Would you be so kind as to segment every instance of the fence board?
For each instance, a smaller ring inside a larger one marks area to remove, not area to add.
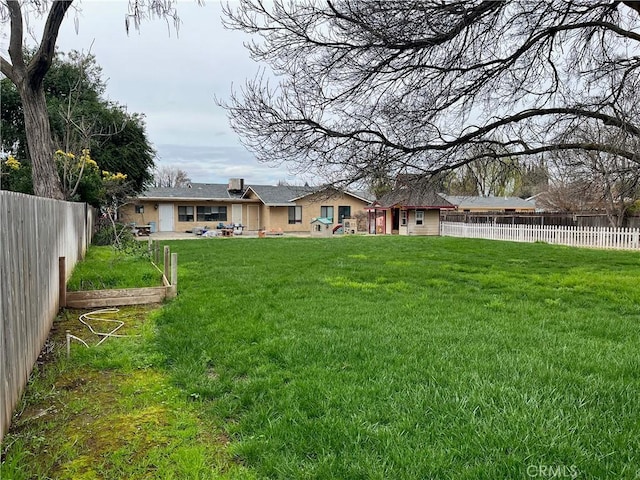
[[[441,222],[441,235],[446,236],[474,238],[533,243],[538,241],[548,243],[579,247],[614,249],[623,250],[640,250],[640,229],[636,228],[584,227],[559,226],[517,225],[487,224],[451,222]]]
[[[32,368],[45,342],[58,309],[58,257],[63,256],[67,259],[67,279],[77,261],[83,256],[90,241],[93,228],[94,212],[84,204],[46,199],[12,192],[0,191],[0,312],[2,316],[0,322],[0,442],[10,424],[12,412],[24,390]]]

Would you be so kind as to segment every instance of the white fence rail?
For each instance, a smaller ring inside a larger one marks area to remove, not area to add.
[[[0,190],[0,442],[9,426],[12,413],[26,385],[30,373],[45,342],[59,306],[59,257],[66,257],[67,277],[71,272],[73,267],[83,256],[90,241],[93,227],[93,209],[84,204],[53,200]]]
[[[441,235],[446,236],[470,238],[477,238],[521,242],[543,242],[570,246],[596,248],[628,250],[640,250],[640,229],[620,228],[582,227],[551,226],[517,225],[477,224],[451,222],[441,222]]]

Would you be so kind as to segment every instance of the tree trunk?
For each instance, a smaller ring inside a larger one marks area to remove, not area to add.
[[[32,163],[33,185],[35,195],[55,199],[64,199],[57,170],[55,165],[52,146],[53,145],[47,107],[44,92],[42,86],[34,91],[26,80],[18,87],[20,94],[24,112],[25,126],[29,155]]]

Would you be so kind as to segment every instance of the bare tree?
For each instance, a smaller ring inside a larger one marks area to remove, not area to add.
[[[478,158],[462,166],[450,174],[449,185],[449,193],[454,194],[487,196],[511,196],[515,194],[522,180],[522,169],[520,163],[517,159],[507,157],[501,158],[491,158],[496,146],[484,158],[477,145],[471,145],[466,156]]]
[[[605,213],[612,228],[623,226],[626,213],[640,197],[640,169],[626,158],[608,152],[584,151],[582,152],[557,152],[553,162],[554,181],[548,192],[541,201],[548,206],[554,206],[562,210],[577,212],[598,210]],[[577,138],[588,138],[607,143],[621,149],[640,151],[640,141],[633,136],[618,132],[614,138],[607,129],[599,131],[577,129],[572,135]]]
[[[67,12],[71,8],[73,0],[22,2],[15,0],[3,0],[0,4],[0,25],[10,24],[8,59],[0,54],[0,71],[16,85],[23,104],[28,152],[32,165],[34,191],[36,195],[59,199],[64,197],[54,163],[52,138],[43,85],[43,80],[53,61],[60,26]],[[142,19],[153,17],[172,19],[177,28],[178,21],[174,0],[131,0],[129,4],[129,12],[125,15],[127,30],[132,20],[137,29]],[[46,16],[46,21],[38,48],[29,61],[25,62],[24,27],[24,18],[30,15]]]
[[[640,3],[585,0],[513,1],[368,0],[284,1],[243,0],[225,8],[226,26],[256,35],[249,48],[253,58],[272,66],[276,81],[261,73],[225,102],[218,100],[228,111],[232,126],[261,162],[293,162],[300,171],[313,171],[339,182],[365,180],[380,171],[431,174],[459,167],[480,158],[513,159],[559,151],[605,152],[628,160],[636,169],[640,161],[637,151],[595,140],[570,140],[563,134],[579,125],[605,126],[638,137],[640,133],[637,115],[629,116],[615,108],[620,96],[635,96],[628,80],[637,77],[640,57],[633,53],[640,44]]]
[[[569,178],[557,172],[554,172],[548,189],[540,194],[536,199],[536,204],[548,211],[557,212],[561,212],[578,213],[582,212],[599,211],[602,209],[602,204],[598,199],[598,195],[597,188],[591,183],[578,180],[573,177]]]
[[[176,188],[186,187],[191,181],[187,173],[179,168],[174,166],[161,166],[155,169],[153,179],[153,186],[161,188],[163,187]]]

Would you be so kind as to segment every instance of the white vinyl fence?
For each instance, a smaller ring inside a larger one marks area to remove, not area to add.
[[[640,229],[588,227],[550,226],[490,224],[478,224],[451,222],[441,222],[441,235],[446,236],[524,242],[543,242],[570,246],[583,247],[628,250],[640,250]]]
[[[93,228],[93,209],[82,203],[73,203],[42,198],[0,190],[0,442],[9,426],[12,413],[25,387],[31,371],[46,340],[59,307],[59,257],[66,257],[67,277],[71,272],[74,265],[82,258],[91,239]]]

